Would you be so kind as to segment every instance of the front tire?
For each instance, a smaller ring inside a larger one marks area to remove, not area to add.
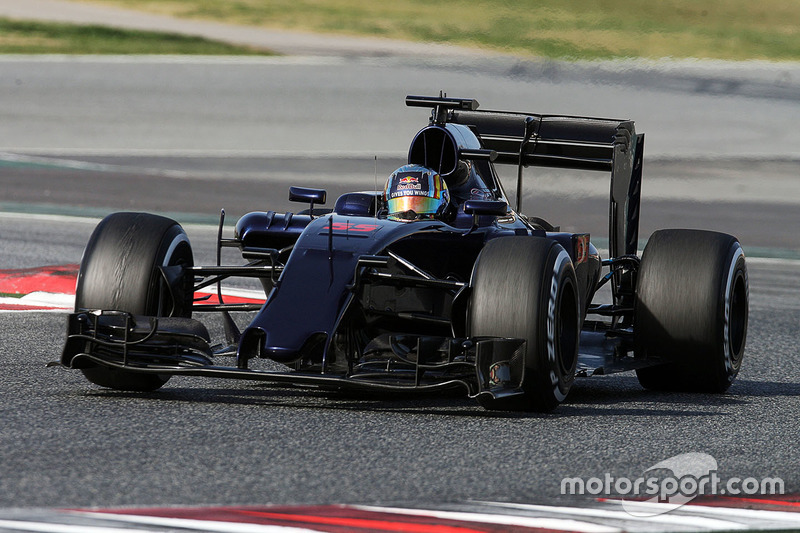
[[[491,410],[504,410],[549,412],[564,401],[574,381],[579,341],[581,312],[579,306],[578,286],[572,261],[565,249],[555,241],[536,237],[505,237],[492,240],[483,248],[476,262],[471,279],[472,294],[468,312],[468,333],[470,337],[485,336],[526,339],[525,366],[522,387],[523,395],[503,398],[493,398],[486,394],[479,395],[479,400],[484,407]]]
[[[75,310],[94,309],[125,311],[133,314],[162,317],[191,317],[192,303],[192,292],[190,288],[175,292],[170,291],[159,267],[193,265],[192,249],[187,236],[181,226],[172,219],[145,213],[114,213],[102,220],[95,229],[84,251],[76,287]],[[82,369],[88,380],[103,387],[131,391],[150,391],[158,389],[168,381],[169,376],[138,373],[98,366]]]
[[[748,279],[744,253],[736,238],[723,233],[695,230],[661,230],[653,234],[644,250],[638,276],[634,324],[637,357],[669,361],[665,364],[636,370],[641,386],[648,389],[721,393],[727,390],[739,373],[744,353],[748,320]]]

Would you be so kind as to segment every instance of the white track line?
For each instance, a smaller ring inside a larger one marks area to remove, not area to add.
[[[138,533],[145,532],[158,533],[154,530],[148,530],[124,528],[115,528],[98,526],[76,525],[72,525],[44,522],[34,522],[11,520],[0,520],[0,529],[5,529],[19,531],[24,531],[42,533]]]
[[[358,506],[349,506],[356,509],[374,512],[389,513],[416,516],[424,516],[455,521],[504,525],[564,531],[572,531],[586,533],[618,533],[624,531],[619,528],[583,521],[564,518],[538,517],[525,517],[509,515],[482,513],[425,510],[421,509],[408,509],[388,507]]]
[[[723,531],[745,529],[748,527],[737,522],[726,520],[692,516],[682,516],[674,514],[663,514],[656,516],[636,516],[623,511],[593,508],[569,507],[563,507],[539,505],[515,504],[488,502],[477,502],[481,504],[510,509],[517,509],[521,510],[589,517],[607,520],[619,520],[631,522],[642,522],[652,525],[658,525],[687,528],[694,528],[715,531]]]
[[[139,524],[163,527],[184,529],[196,531],[218,533],[319,533],[319,530],[314,530],[289,526],[266,525],[245,523],[240,523],[205,520],[172,518],[152,516],[134,515],[125,515],[97,512],[71,512],[74,514],[97,519],[117,521],[129,524]],[[126,530],[127,533],[133,533],[137,530]]]
[[[703,514],[723,517],[727,519],[736,518],[762,523],[767,522],[780,522],[784,524],[780,527],[787,529],[800,530],[800,512],[794,512],[750,509],[727,507],[717,507],[689,504],[681,507],[679,512],[683,514],[698,515]],[[635,507],[640,508],[644,512],[658,512],[661,504],[642,501],[626,501],[625,506],[630,508]],[[621,500],[609,500],[609,503],[617,503],[621,505]]]

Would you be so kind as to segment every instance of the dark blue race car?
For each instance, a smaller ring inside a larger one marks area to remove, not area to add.
[[[405,104],[432,108],[431,120],[412,140],[406,165],[392,174],[384,190],[343,194],[330,212],[319,209],[326,199],[325,190],[291,187],[289,199],[309,204],[301,213],[250,212],[238,221],[233,238],[223,238],[221,220],[217,257],[222,247],[238,247],[246,263],[235,266],[194,266],[191,246],[183,228],[171,219],[144,213],[113,213],[98,224],[84,252],[61,365],[81,370],[92,383],[116,389],[142,391],[158,389],[173,375],[199,375],[392,394],[460,389],[488,409],[549,411],[565,400],[576,377],[634,370],[644,388],[722,392],[734,381],[742,363],[748,319],[748,283],[744,252],[735,237],[717,232],[676,229],[655,231],[640,257],[637,249],[644,135],[635,133],[633,121],[480,110],[473,99],[408,96]],[[603,171],[610,174],[609,258],[602,258],[586,233],[566,233],[537,217],[521,214],[523,170],[530,166]],[[261,305],[194,302],[195,292],[236,276],[259,279],[267,301]],[[497,164],[517,167],[516,206],[511,207],[495,170]],[[225,327],[225,342],[212,343],[205,325],[192,317],[211,312],[221,313]],[[254,311],[252,321],[241,331],[229,314],[235,311]],[[259,357],[285,364],[286,371],[256,369]],[[605,303],[594,303],[596,292],[607,283],[611,290]]]

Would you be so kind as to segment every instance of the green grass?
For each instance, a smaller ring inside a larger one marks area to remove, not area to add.
[[[187,18],[204,19],[259,26],[451,43],[537,56],[572,59],[588,59],[630,57],[696,57],[726,59],[800,60],[800,2],[783,0],[631,0],[394,0],[390,2],[352,0],[91,0],[97,3],[112,4]]]
[[[0,53],[11,54],[186,54],[219,55],[266,54],[264,50],[258,50],[211,41],[201,38],[167,33],[121,30],[107,27],[18,21],[0,18]]]
[[[11,298],[21,298],[26,295],[23,295],[25,294],[0,292],[0,297]]]

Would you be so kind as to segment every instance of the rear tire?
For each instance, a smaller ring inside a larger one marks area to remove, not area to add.
[[[638,278],[634,324],[637,357],[660,359],[669,363],[637,370],[637,376],[641,385],[647,389],[720,393],[727,390],[739,372],[744,354],[748,321],[748,279],[744,253],[736,238],[723,233],[695,230],[660,230],[652,235],[643,253]]]
[[[579,306],[578,286],[572,261],[563,247],[554,241],[535,237],[504,237],[492,240],[483,248],[476,262],[471,279],[472,293],[468,311],[468,333],[470,337],[483,336],[521,338],[526,340],[525,368],[522,386],[525,395],[496,399],[481,394],[478,399],[486,409],[549,412],[564,401],[574,381],[579,341],[581,312]]]
[[[193,266],[193,258],[191,246],[183,228],[174,220],[146,213],[114,213],[102,220],[92,234],[83,255],[76,288],[76,311],[87,309],[117,310],[139,315],[190,318],[192,309],[192,290],[186,290],[178,299],[172,297],[158,267],[165,266]],[[143,374],[98,366],[82,369],[88,380],[103,387],[131,391],[150,391],[158,389],[168,381],[169,375]]]

